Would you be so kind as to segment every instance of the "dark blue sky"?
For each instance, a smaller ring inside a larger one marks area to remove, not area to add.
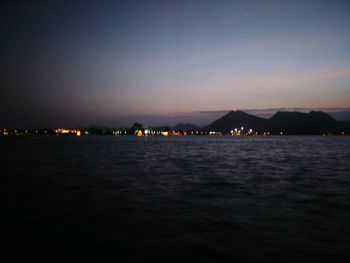
[[[350,107],[350,1],[198,1],[70,1],[10,1],[1,4],[1,62],[0,126],[38,126],[87,125],[93,123],[115,125],[121,120],[132,119],[132,115],[169,116],[191,112],[230,109],[253,109],[298,107],[303,108]]]

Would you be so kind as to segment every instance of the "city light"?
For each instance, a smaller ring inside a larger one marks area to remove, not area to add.
[[[248,126],[239,126],[239,128],[233,128],[232,126],[227,131],[220,129],[207,131],[204,129],[183,130],[171,129],[171,127],[163,126],[143,128],[141,123],[140,125],[136,129],[132,128],[127,128],[121,127],[112,129],[106,128],[86,128],[81,130],[77,129],[64,128],[50,129],[6,129],[4,128],[0,129],[0,136],[23,136],[56,135],[65,135],[69,136],[73,135],[77,136],[90,135],[105,135],[122,136],[126,135],[143,137],[141,136],[184,136],[188,135],[197,136],[214,135],[219,136],[223,135],[230,136],[255,136],[253,135],[272,136],[293,135],[288,129],[272,130],[260,130],[254,126],[254,130]],[[332,132],[326,131],[318,134],[323,136],[338,135],[350,135],[346,130],[337,130],[339,131]]]
[[[56,129],[54,130],[56,134],[76,134],[77,136],[81,136],[81,132],[80,130],[70,129],[58,128],[60,129]],[[46,129],[45,131],[44,129],[44,133],[47,133]],[[28,131],[26,130],[25,132],[27,133]]]

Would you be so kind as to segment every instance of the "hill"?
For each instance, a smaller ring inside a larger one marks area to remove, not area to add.
[[[203,129],[206,131],[219,131],[223,133],[227,133],[236,128],[245,127],[250,129],[257,130],[264,129],[264,127],[267,127],[267,120],[263,118],[254,116],[249,114],[242,111],[231,111],[225,115],[212,123],[208,126]]]
[[[294,112],[276,112],[271,118],[267,119],[248,114],[242,111],[230,111],[225,115],[204,128],[205,131],[219,131],[223,133],[228,133],[236,128],[244,127],[245,130],[251,129],[258,132],[269,132],[272,134],[278,134],[282,132],[285,134],[316,134],[339,133],[343,131],[348,132],[350,131],[349,122],[340,122],[336,120],[328,114],[320,111],[312,111],[308,113]]]

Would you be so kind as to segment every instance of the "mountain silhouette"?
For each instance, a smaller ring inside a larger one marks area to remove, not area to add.
[[[272,134],[280,134],[281,132],[284,134],[322,134],[348,132],[350,129],[349,122],[345,121],[341,122],[337,121],[328,114],[320,111],[312,111],[308,113],[294,112],[276,112],[271,118],[267,119],[248,114],[242,111],[230,111],[225,115],[204,128],[205,131],[218,131],[222,133],[228,133],[232,130],[244,127],[244,131],[251,129],[255,132],[269,132]]]
[[[203,129],[206,131],[219,131],[223,133],[228,133],[236,128],[239,129],[242,127],[251,129],[256,130],[264,129],[264,127],[267,127],[267,120],[263,118],[254,116],[249,114],[242,111],[235,111],[233,110],[228,113],[222,117],[212,123],[208,126]]]
[[[336,132],[339,128],[339,124],[334,118],[327,114],[323,112],[317,111],[312,111],[308,113],[294,112],[278,112],[269,119],[268,120],[268,127],[273,133],[277,133],[281,131],[287,134],[317,134],[330,133]]]

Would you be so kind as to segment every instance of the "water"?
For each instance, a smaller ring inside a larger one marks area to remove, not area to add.
[[[1,262],[22,261],[33,258],[38,262],[62,262],[71,259],[82,261],[145,262],[269,262],[273,260],[287,262],[350,262],[350,137],[209,137],[143,137],[58,137],[0,138],[1,190]]]

